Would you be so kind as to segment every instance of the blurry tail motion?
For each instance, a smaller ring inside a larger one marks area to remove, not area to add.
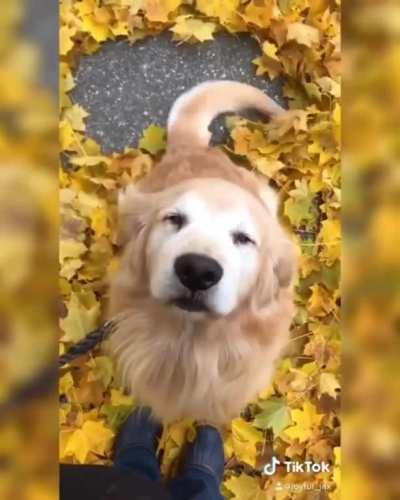
[[[208,81],[194,87],[179,97],[173,105],[168,118],[168,148],[179,147],[183,145],[198,147],[208,147],[211,135],[208,128],[211,122],[218,114],[231,111],[239,111],[245,109],[254,108],[258,111],[268,116],[274,116],[285,111],[279,105],[260,90],[250,85],[233,81]]]

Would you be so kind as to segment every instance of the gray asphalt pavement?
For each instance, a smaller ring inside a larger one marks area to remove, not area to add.
[[[248,36],[234,36],[224,33],[218,34],[214,41],[194,45],[178,44],[172,41],[170,34],[165,33],[156,37],[149,37],[132,45],[124,41],[105,43],[100,51],[92,55],[82,57],[76,76],[77,85],[72,94],[73,100],[83,106],[90,114],[87,120],[87,133],[102,145],[104,152],[123,151],[126,146],[136,146],[144,128],[151,124],[165,125],[168,112],[172,103],[182,92],[203,81],[218,79],[230,79],[250,83],[262,89],[269,95],[282,104],[280,95],[281,85],[279,81],[269,82],[263,77],[255,77],[255,68],[251,61],[260,54],[259,44]],[[217,142],[222,133],[221,124],[217,123]]]

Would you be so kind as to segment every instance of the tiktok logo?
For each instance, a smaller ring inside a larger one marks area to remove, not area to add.
[[[271,475],[275,474],[278,465],[286,466],[286,473],[311,473],[330,472],[330,464],[326,462],[315,463],[310,461],[301,462],[293,461],[287,461],[281,462],[273,455],[271,462],[266,464],[263,470],[264,474],[271,476]]]
[[[272,460],[272,461],[264,466],[264,474],[268,475],[272,475],[275,474],[277,466],[278,465],[280,465],[280,461],[275,457],[273,455]]]

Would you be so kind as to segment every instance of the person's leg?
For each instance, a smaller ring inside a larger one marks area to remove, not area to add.
[[[155,482],[161,478],[160,469],[156,454],[157,443],[162,430],[162,425],[151,416],[151,409],[144,407],[139,407],[134,410],[123,425],[117,438],[114,457],[114,464],[116,467],[126,471],[134,471],[144,475]]]
[[[224,500],[219,489],[223,478],[224,466],[224,455],[222,439],[218,431],[213,427],[205,425],[198,427],[195,441],[190,446],[186,456],[182,475],[180,478],[173,480],[169,483],[169,490],[175,500]]]

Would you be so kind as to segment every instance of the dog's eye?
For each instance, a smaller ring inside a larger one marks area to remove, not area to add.
[[[255,244],[254,240],[249,237],[246,233],[239,231],[237,231],[232,234],[234,244],[239,245]]]
[[[166,215],[163,219],[163,220],[169,222],[173,225],[178,229],[180,229],[185,225],[187,221],[186,217],[182,214],[176,213]]]

